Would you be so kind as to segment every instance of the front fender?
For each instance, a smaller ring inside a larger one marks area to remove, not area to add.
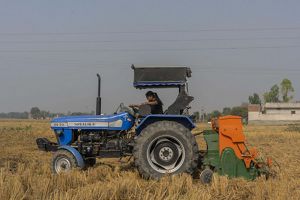
[[[136,129],[136,135],[139,135],[144,128],[153,123],[159,121],[173,121],[177,122],[181,124],[190,130],[194,129],[196,127],[195,125],[189,117],[184,115],[149,115],[143,119],[139,124]]]
[[[85,167],[85,163],[83,158],[81,154],[74,148],[70,146],[65,145],[63,146],[58,147],[58,149],[63,149],[68,151],[73,154],[73,155],[75,158],[77,162],[78,167],[82,169],[83,168]]]

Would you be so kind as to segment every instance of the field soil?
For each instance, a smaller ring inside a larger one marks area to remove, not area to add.
[[[55,142],[55,138],[49,126],[49,121],[13,120],[0,120],[0,200],[13,199],[17,200],[24,199],[78,200],[91,199],[129,199],[133,200],[148,199],[171,199],[189,200],[198,199],[256,199],[300,199],[300,133],[298,127],[253,125],[245,126],[244,130],[249,144],[256,146],[263,156],[273,158],[280,166],[275,177],[268,180],[261,178],[254,181],[247,181],[243,179],[230,179],[216,175],[211,185],[202,185],[198,179],[186,174],[164,178],[159,181],[141,179],[132,161],[120,163],[118,159],[98,159],[96,166],[85,171],[74,171],[68,174],[52,175],[50,165],[52,154],[39,151],[36,146],[35,139],[39,137],[48,137]],[[195,132],[210,128],[205,124],[199,124]],[[200,136],[197,140],[202,150],[206,148]]]

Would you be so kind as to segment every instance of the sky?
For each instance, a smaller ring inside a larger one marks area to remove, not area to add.
[[[190,94],[196,98],[192,104],[193,110],[210,111],[228,106],[236,106],[248,101],[248,96],[256,92],[261,95],[273,85],[280,83],[283,78],[290,78],[295,88],[295,100],[300,100],[300,1],[294,0],[230,0],[222,1],[212,0],[206,1],[194,0],[184,1],[176,0],[152,1],[136,0],[102,1],[91,0],[87,1],[79,0],[0,0],[0,112],[27,111],[34,106],[53,112],[65,112],[72,111],[89,112],[95,109],[97,82],[96,72],[102,75],[102,90],[103,112],[112,113],[122,101],[126,104],[145,102],[144,91],[133,88],[133,72],[130,64],[143,65],[174,65],[191,67],[194,76],[189,80]],[[166,107],[174,101],[178,90],[170,89],[157,90]]]

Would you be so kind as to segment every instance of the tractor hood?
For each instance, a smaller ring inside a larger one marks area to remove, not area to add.
[[[128,113],[125,112],[113,115],[94,115],[76,116],[72,116],[60,117],[56,118],[51,121],[51,128],[54,129],[95,129],[116,130],[127,130],[131,128],[133,126],[134,122],[134,117]]]

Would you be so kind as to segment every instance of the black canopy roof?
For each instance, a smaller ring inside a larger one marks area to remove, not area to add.
[[[171,67],[167,66],[151,67],[137,67],[133,65],[132,64],[132,68],[134,71],[134,87],[141,89],[146,88],[158,88],[162,87],[173,88],[178,87],[183,85],[187,82],[187,78],[191,77],[191,73],[192,73],[191,69],[188,67]]]

